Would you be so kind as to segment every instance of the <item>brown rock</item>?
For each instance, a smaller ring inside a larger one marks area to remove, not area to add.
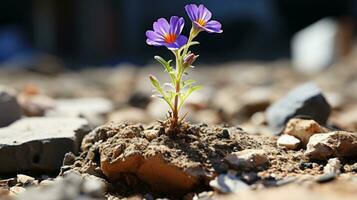
[[[291,135],[297,138],[301,141],[304,146],[309,142],[309,138],[313,135],[317,133],[323,133],[328,131],[327,129],[321,126],[316,122],[313,120],[299,119],[295,118],[290,120],[289,120],[283,133],[286,134]]]
[[[311,137],[307,145],[307,149],[305,155],[311,159],[324,160],[331,157],[348,157],[357,155],[357,133],[353,133],[341,131],[337,131],[328,133],[320,134],[316,134]]]
[[[241,151],[232,153],[225,157],[225,161],[231,166],[236,169],[247,170],[255,170],[262,167],[268,163],[269,163],[269,160],[264,150],[248,149]]]
[[[144,157],[140,155],[133,155],[122,159],[118,159],[112,162],[108,162],[108,158],[101,161],[101,168],[103,172],[110,181],[115,182],[123,174],[128,173],[132,173],[136,174],[140,179],[149,184],[154,191],[158,191],[166,193],[170,193],[168,192],[179,194],[191,190],[194,186],[198,184],[199,180],[198,176],[192,173],[186,172],[176,166],[169,163],[164,160],[161,155],[156,155],[152,157],[144,159]]]
[[[189,171],[185,171],[165,161],[160,154],[152,157],[145,160],[139,168],[137,173],[139,178],[143,180],[150,185],[153,190],[168,193],[174,191],[178,193],[182,193],[186,191],[190,191],[194,186],[198,185],[199,181],[199,176]]]

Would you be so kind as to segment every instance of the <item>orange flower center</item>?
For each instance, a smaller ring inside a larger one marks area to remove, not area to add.
[[[168,34],[164,36],[165,42],[170,44],[176,42],[177,36],[176,34]]]
[[[204,26],[205,26],[206,22],[205,20],[200,18],[201,19],[199,19],[196,21],[199,25]]]

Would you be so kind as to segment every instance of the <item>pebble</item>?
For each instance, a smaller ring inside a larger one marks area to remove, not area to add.
[[[285,135],[280,136],[277,141],[277,145],[281,147],[284,147],[288,149],[295,150],[299,148],[301,144],[301,141],[297,138],[293,136],[284,134]]]
[[[263,167],[269,163],[269,160],[265,151],[263,150],[251,149],[247,149],[242,151],[232,153],[226,156],[224,160],[234,169],[247,170],[255,170],[259,169]]]
[[[237,193],[246,190],[250,189],[250,187],[245,183],[236,177],[235,173],[230,171],[226,174],[221,174],[214,179],[215,180],[210,181],[209,185],[213,188],[219,192],[224,193]]]
[[[327,174],[331,173],[337,175],[338,175],[342,172],[340,171],[341,167],[341,163],[339,159],[337,158],[333,158],[329,159],[327,164],[326,165],[323,170],[324,173]]]

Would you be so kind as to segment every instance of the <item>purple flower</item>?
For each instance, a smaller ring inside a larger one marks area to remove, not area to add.
[[[194,4],[190,4],[185,6],[185,9],[189,17],[193,23],[195,27],[199,30],[203,30],[208,32],[211,33],[220,33],[224,32],[221,29],[221,25],[218,21],[212,20],[210,20],[212,16],[211,12],[203,5],[202,4],[198,6]]]
[[[149,30],[146,32],[147,40],[146,39],[147,44],[157,46],[165,46],[170,49],[173,50],[179,49],[187,43],[187,37],[180,35],[183,29],[184,25],[184,20],[182,17],[180,18],[176,16],[172,16],[170,19],[170,24],[165,18],[161,18],[154,22],[153,27],[153,31]]]

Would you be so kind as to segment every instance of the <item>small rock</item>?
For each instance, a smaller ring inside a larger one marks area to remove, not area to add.
[[[288,149],[295,150],[299,148],[301,144],[301,141],[295,137],[290,135],[285,135],[287,134],[280,136],[277,141],[277,145],[283,147],[287,148]]]
[[[47,172],[53,172],[60,169],[65,154],[70,151],[75,153],[78,152],[81,141],[84,135],[89,132],[88,122],[84,119],[78,118],[39,118],[35,117],[20,120],[13,124],[5,128],[0,128],[0,163],[6,163],[6,165],[0,165],[0,173],[12,173],[27,170],[33,170]]]
[[[17,101],[16,96],[16,92],[13,90],[9,88],[3,87],[5,86],[0,86],[0,127],[8,126],[8,125],[21,118],[21,108]]]
[[[158,130],[145,130],[144,132],[145,138],[149,140],[150,141],[156,138],[157,138],[158,134]]]
[[[35,180],[35,178],[25,175],[21,174],[18,174],[17,177],[17,182],[22,184],[24,186],[33,185]]]
[[[331,174],[329,173],[333,174],[338,175],[342,172],[340,170],[341,166],[341,163],[339,159],[337,158],[332,158],[328,160],[328,162],[324,168],[323,171],[326,174]]]
[[[245,183],[236,177],[235,173],[229,172],[227,173],[229,174],[221,174],[214,179],[215,180],[210,181],[209,185],[219,192],[224,193],[237,193],[246,190],[250,189],[250,187]]]
[[[248,149],[241,151],[229,154],[229,155],[225,157],[225,160],[229,165],[235,169],[246,170],[256,170],[264,166],[269,163],[269,160],[264,150]]]
[[[293,136],[297,138],[301,141],[304,146],[306,146],[311,136],[317,133],[322,133],[327,132],[329,131],[325,128],[321,126],[316,122],[313,120],[300,119],[294,118],[295,119],[290,119],[286,126],[286,127],[283,132],[285,134]]]
[[[331,112],[331,108],[321,91],[316,84],[312,83],[306,83],[296,88],[291,91],[283,98],[269,107],[266,112],[267,116],[267,120],[270,127],[275,130],[276,134],[280,133],[282,128],[288,120],[296,116],[304,116],[313,119],[320,124],[325,124]]]
[[[320,134],[316,134],[311,137],[307,145],[307,149],[305,155],[311,159],[321,160],[325,160],[331,157],[342,157],[357,156],[357,133],[353,133],[341,131],[336,131],[328,133]]]

